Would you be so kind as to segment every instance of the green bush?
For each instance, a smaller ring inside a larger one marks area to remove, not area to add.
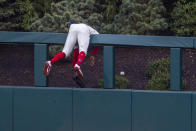
[[[152,76],[152,77],[148,84],[145,88],[145,89],[154,90],[169,90],[170,86],[170,74],[168,73],[159,73],[157,74]]]
[[[171,20],[170,25],[172,32],[173,30],[175,34],[181,36],[196,36],[196,27],[195,29],[196,21],[196,1],[190,0],[178,0],[176,5],[175,7],[171,13]]]
[[[157,74],[157,73],[161,73],[161,72],[165,73],[169,73],[170,71],[170,59],[159,59],[161,60],[154,61],[149,63],[148,68],[146,74],[147,76],[151,77]]]
[[[117,76],[116,74],[115,79],[115,88],[120,89],[126,89],[129,83],[129,80],[126,78],[122,76]],[[102,88],[103,88],[104,84],[103,85],[103,80],[101,80],[103,79],[99,80],[99,87]]]
[[[161,60],[154,61],[149,63],[149,65],[147,69],[146,75],[150,78],[151,78],[151,79],[148,84],[145,88],[145,89],[154,90],[169,90],[170,88],[170,59],[159,59]],[[186,83],[184,79],[183,81],[183,88],[187,87],[186,86]]]
[[[52,58],[53,57],[58,53],[62,51],[63,47],[62,45],[50,45],[49,48],[49,57]]]

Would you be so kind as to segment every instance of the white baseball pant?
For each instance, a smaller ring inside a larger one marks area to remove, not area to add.
[[[84,24],[72,24],[70,27],[66,41],[64,46],[63,51],[66,55],[67,56],[69,56],[73,49],[76,43],[78,42],[79,50],[80,53],[82,51],[85,52],[85,54],[87,54],[87,50],[89,45],[90,35],[93,34],[98,34],[98,32],[89,26]]]

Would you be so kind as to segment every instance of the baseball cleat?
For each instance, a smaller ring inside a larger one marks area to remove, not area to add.
[[[48,76],[50,72],[52,66],[50,61],[46,61],[45,63],[43,72],[45,76]]]
[[[83,78],[79,78],[78,76],[74,77],[73,76],[73,80],[77,83],[76,84],[82,88],[85,88],[85,84],[83,83],[85,83]]]
[[[74,69],[74,70],[76,73],[78,77],[83,78],[83,74],[81,70],[79,65],[77,64],[75,64]]]

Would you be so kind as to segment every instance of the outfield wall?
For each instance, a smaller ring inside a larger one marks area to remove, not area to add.
[[[136,35],[131,35],[109,34],[99,34],[95,35],[90,35],[90,44],[93,45],[102,46],[104,50],[103,54],[104,60],[103,66],[104,72],[103,71],[104,88],[113,89],[115,84],[115,52],[114,50],[115,46],[134,47],[148,47],[152,48],[153,47],[170,48],[170,77],[171,75],[170,82],[170,90],[174,91],[178,91],[182,90],[182,48],[196,49],[196,37],[188,37],[166,36],[158,36]],[[57,44],[64,45],[65,41],[67,37],[67,34],[61,33],[36,32],[35,32],[18,32],[0,31],[0,44],[34,44],[34,87],[48,87],[48,80],[43,74],[43,68],[44,62],[48,60],[48,46],[50,45]]]
[[[196,93],[190,92],[153,91],[126,90],[108,89],[88,89],[66,88],[53,88],[21,87],[0,87],[0,131],[196,131]]]

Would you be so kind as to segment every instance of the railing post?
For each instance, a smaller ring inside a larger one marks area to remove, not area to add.
[[[182,53],[181,48],[171,48],[170,51],[170,76],[171,74],[170,81],[170,89],[174,91],[180,91],[182,88]]]
[[[104,46],[104,88],[115,88],[115,62],[114,47],[110,46]]]
[[[38,87],[42,86],[43,87],[48,86],[48,80],[43,74],[43,69],[45,61],[48,59],[48,45],[46,44],[36,44],[38,43],[34,44],[34,86],[40,86]]]

